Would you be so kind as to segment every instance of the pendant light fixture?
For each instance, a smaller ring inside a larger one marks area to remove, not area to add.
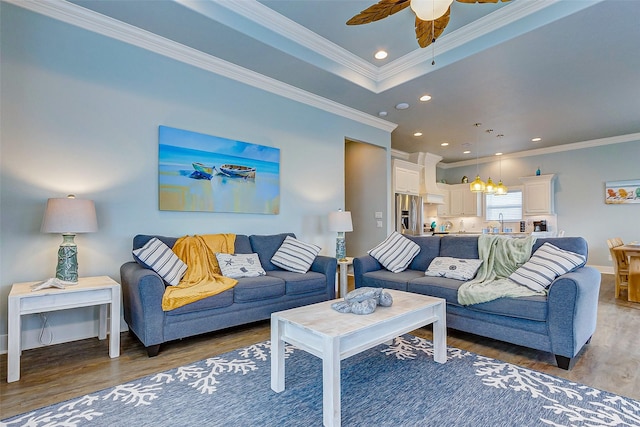
[[[508,192],[508,188],[503,184],[501,175],[502,175],[501,161],[503,153],[501,151],[499,154],[500,156],[499,163],[500,179],[498,184],[496,187],[495,195],[499,196],[502,195],[506,195]],[[501,139],[505,135],[501,134],[497,134],[497,138]]]
[[[433,21],[439,18],[445,14],[454,0],[411,0],[410,7],[419,18],[424,21]]]
[[[483,192],[487,194],[494,194],[496,190],[496,186],[494,182],[492,180],[490,176],[489,176],[488,180],[486,183],[485,188]],[[487,128],[486,133],[490,135],[493,131],[493,129],[488,129]]]
[[[485,183],[480,179],[479,170],[479,139],[478,130],[481,123],[476,123],[473,125],[477,127],[476,135],[476,163],[477,175],[474,181],[470,185],[470,191],[475,193],[479,193],[484,192],[485,188]]]

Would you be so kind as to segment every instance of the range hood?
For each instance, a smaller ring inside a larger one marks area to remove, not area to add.
[[[421,152],[409,154],[409,160],[422,166],[422,173],[420,179],[420,194],[423,198],[423,202],[429,204],[444,204],[444,196],[436,185],[436,164],[441,161],[442,157],[431,153]]]

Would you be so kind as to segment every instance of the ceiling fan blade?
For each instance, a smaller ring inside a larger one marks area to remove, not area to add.
[[[511,0],[457,0],[458,2],[463,3],[471,4],[476,3],[497,3],[498,1],[507,2]]]
[[[440,36],[448,24],[450,19],[450,7],[443,16],[433,21],[424,21],[417,17],[415,25],[416,35],[417,40],[420,47],[424,48],[428,46],[436,39]]]
[[[348,25],[358,25],[370,23],[387,17],[404,9],[410,5],[410,0],[381,0],[376,4],[371,6],[354,16],[345,23]]]

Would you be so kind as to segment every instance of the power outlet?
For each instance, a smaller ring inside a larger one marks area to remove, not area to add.
[[[608,260],[611,261],[612,261],[612,257],[610,253],[608,256]]]
[[[382,228],[383,226],[383,222],[379,220],[376,222],[377,228]]]

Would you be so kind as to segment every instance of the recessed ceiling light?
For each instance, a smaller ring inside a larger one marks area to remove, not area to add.
[[[504,154],[502,152],[498,152],[494,154],[497,156],[500,156]]]
[[[383,59],[387,58],[388,54],[387,52],[383,50],[378,50],[374,55],[375,58],[380,60]]]
[[[419,98],[420,101],[425,102],[430,100],[433,98],[429,95],[424,95]]]
[[[444,142],[440,144],[442,147],[445,147],[449,145],[449,144],[448,142]]]
[[[533,142],[537,142],[541,141],[541,138],[540,137],[536,137],[530,140]]]
[[[377,114],[381,117],[386,117],[388,113],[385,111],[381,111]]]
[[[422,136],[424,134],[421,132],[415,132],[413,135],[413,136],[418,137]]]
[[[472,152],[470,150],[466,150],[462,153],[465,154],[469,154]]]
[[[404,110],[409,108],[409,104],[407,103],[399,103],[394,107],[398,110]]]

